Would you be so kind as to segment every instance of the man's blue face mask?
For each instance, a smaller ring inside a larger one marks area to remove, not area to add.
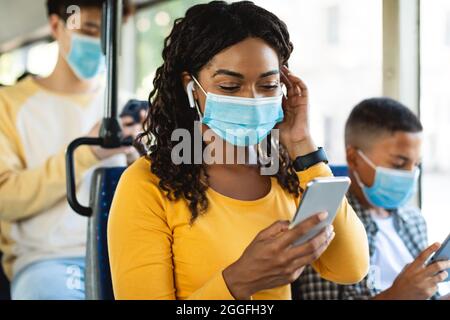
[[[82,80],[88,80],[94,78],[106,69],[105,59],[101,47],[100,39],[93,37],[72,33],[71,40],[71,47],[69,52],[65,58],[71,68],[77,77]]]
[[[355,177],[365,196],[368,202],[374,206],[389,209],[396,209],[405,205],[409,201],[416,191],[420,170],[417,166],[413,171],[399,170],[375,166],[362,151],[358,150],[358,152],[365,162],[369,164],[375,171],[375,177],[373,185],[370,187],[365,186],[362,182],[357,172],[354,172]]]
[[[206,96],[206,101],[204,114],[203,116],[195,103],[197,110],[202,123],[206,125],[216,133],[222,139],[233,145],[240,146],[249,146],[258,144],[268,135],[275,125],[283,120],[284,116],[282,105],[282,95],[273,97],[255,98],[235,97],[210,93],[205,91],[193,76],[194,80]],[[191,94],[188,89],[188,94]]]

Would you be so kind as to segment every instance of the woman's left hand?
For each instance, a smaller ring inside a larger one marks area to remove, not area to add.
[[[309,104],[308,89],[304,82],[298,77],[292,74],[286,66],[283,66],[280,74],[281,80],[286,86],[287,90],[287,98],[283,98],[284,121],[277,126],[280,131],[280,141],[287,149],[292,160],[299,156],[305,155],[312,152],[316,151],[317,149],[310,135],[308,110]]]

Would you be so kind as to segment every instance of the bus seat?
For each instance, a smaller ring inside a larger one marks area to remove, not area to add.
[[[346,165],[330,165],[330,167],[334,176],[347,176],[349,175],[348,168]]]
[[[110,269],[107,241],[107,223],[112,199],[120,177],[126,168],[122,167],[115,167],[113,168],[100,168],[95,171],[93,175],[90,199],[90,206],[92,209],[92,216],[89,217],[86,256],[85,286],[86,290],[86,300],[114,300]]]
[[[0,265],[0,300],[10,300],[10,289],[9,282],[4,273],[1,264]],[[0,262],[2,258],[2,253],[0,251]]]

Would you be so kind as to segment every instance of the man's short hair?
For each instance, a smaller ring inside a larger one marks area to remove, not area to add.
[[[391,135],[397,132],[418,133],[423,131],[422,124],[416,115],[408,108],[392,98],[375,98],[364,100],[354,107],[346,123],[345,130],[345,142],[346,146],[353,146],[365,149],[371,147],[374,141],[383,136]]]
[[[65,21],[68,19],[71,14],[70,11],[68,14],[67,10],[69,7],[74,5],[83,8],[98,8],[102,10],[103,4],[106,0],[47,0],[47,10],[48,16],[55,14]],[[123,6],[124,8],[123,13],[125,18],[129,16],[134,13],[134,6],[130,0],[123,0]]]

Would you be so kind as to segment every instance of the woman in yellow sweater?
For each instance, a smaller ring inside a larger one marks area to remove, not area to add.
[[[250,2],[212,2],[191,7],[184,18],[177,19],[163,49],[164,63],[157,71],[150,97],[152,108],[146,124],[144,136],[153,139],[149,155],[137,161],[122,176],[112,206],[108,228],[108,243],[114,292],[117,299],[291,299],[290,284],[298,278],[306,265],[311,264],[323,278],[342,284],[359,282],[368,272],[368,246],[364,228],[345,199],[331,228],[327,228],[304,245],[292,246],[293,242],[324,218],[327,213],[320,213],[294,228],[288,228],[305,185],[314,178],[332,174],[311,138],[308,123],[308,92],[303,82],[289,71],[286,65],[293,49],[285,24],[274,15]],[[248,158],[275,125],[279,135],[279,147],[272,150],[272,156],[280,166],[272,175],[262,174],[263,165],[240,162],[236,154],[243,150]],[[188,147],[179,152],[180,143],[175,136],[189,133],[183,141]],[[308,166],[298,167],[306,157],[318,159]],[[204,142],[195,143],[196,129],[202,132]],[[287,87],[287,98],[282,91],[282,83]]]

